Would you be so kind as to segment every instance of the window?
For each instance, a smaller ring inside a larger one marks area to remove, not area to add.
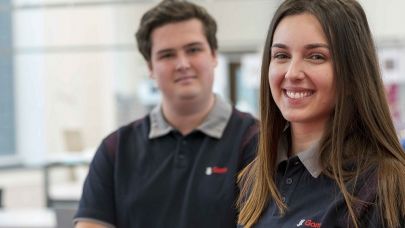
[[[15,155],[15,129],[14,100],[13,70],[12,29],[11,13],[10,0],[0,0],[0,159],[6,155]]]

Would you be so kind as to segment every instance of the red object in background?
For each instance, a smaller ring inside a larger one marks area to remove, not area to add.
[[[394,84],[390,84],[385,86],[385,89],[388,103],[391,114],[392,117],[395,125],[399,124],[401,120],[401,115],[399,105],[399,85],[395,83]]]

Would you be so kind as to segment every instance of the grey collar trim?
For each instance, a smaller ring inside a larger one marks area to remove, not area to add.
[[[208,114],[206,118],[201,125],[195,129],[198,130],[206,134],[207,135],[217,139],[221,138],[224,131],[231,116],[232,112],[232,106],[224,101],[224,100],[216,94],[214,106]],[[149,134],[149,139],[156,138],[168,134],[170,131],[175,130],[166,120],[163,114],[162,109],[160,104],[153,109],[150,114],[151,128]]]
[[[311,175],[315,178],[319,177],[319,176],[323,170],[322,166],[320,162],[319,146],[319,142],[316,142],[308,148],[308,149],[298,153],[297,155],[300,160]],[[285,133],[280,140],[279,146],[278,149],[277,164],[278,164],[283,161],[288,159],[287,154],[288,148],[287,137]]]

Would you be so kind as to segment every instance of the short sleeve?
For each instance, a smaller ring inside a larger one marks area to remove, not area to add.
[[[78,209],[74,221],[87,220],[98,221],[109,224],[114,225],[116,224],[115,212],[114,189],[114,164],[113,159],[104,142],[103,142],[98,149],[90,165],[88,175],[84,183],[83,190]]]

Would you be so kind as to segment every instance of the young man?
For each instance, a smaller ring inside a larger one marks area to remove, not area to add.
[[[94,157],[84,187],[83,194],[78,211],[75,217],[76,227],[80,228],[93,227],[136,227],[143,228],[166,227],[180,228],[197,227],[223,228],[236,226],[236,215],[235,202],[238,192],[236,181],[237,173],[255,157],[257,138],[257,122],[251,115],[237,111],[212,92],[214,72],[217,62],[216,24],[212,17],[201,7],[188,2],[178,1],[164,1],[144,14],[136,36],[139,49],[146,60],[152,77],[162,92],[162,102],[147,116],[121,128],[104,139]]]

